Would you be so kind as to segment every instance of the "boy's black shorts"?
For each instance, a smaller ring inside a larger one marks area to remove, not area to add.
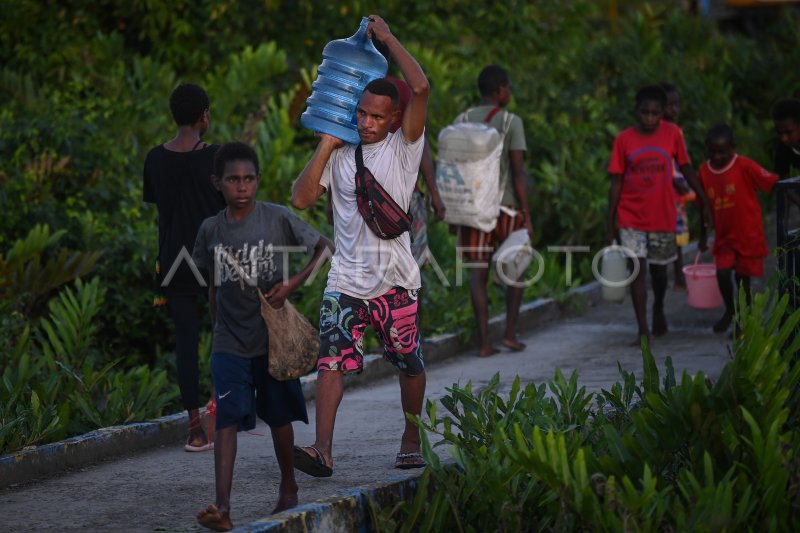
[[[305,401],[299,379],[280,381],[274,379],[268,372],[268,355],[248,358],[226,353],[213,353],[211,363],[212,376],[214,384],[216,404],[216,430],[236,425],[239,431],[252,430],[256,426],[255,414],[272,428],[278,428],[297,420],[308,423]]]

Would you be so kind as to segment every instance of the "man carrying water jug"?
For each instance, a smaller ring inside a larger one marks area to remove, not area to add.
[[[293,185],[292,204],[300,210],[312,206],[327,189],[331,192],[336,246],[320,311],[320,355],[317,366],[316,437],[313,445],[295,449],[295,468],[315,477],[329,477],[333,471],[332,446],[335,417],[343,395],[343,375],[361,372],[363,367],[363,336],[367,326],[373,327],[384,344],[384,358],[399,369],[402,412],[420,416],[426,384],[419,326],[418,301],[421,279],[419,269],[412,255],[408,231],[393,239],[381,238],[370,229],[358,209],[356,191],[357,154],[362,156],[364,166],[403,211],[408,211],[421,159],[429,84],[420,66],[392,33],[382,17],[371,15],[366,35],[385,43],[412,92],[400,129],[393,133],[389,129],[400,113],[397,88],[386,79],[377,79],[367,85],[358,103],[356,117],[360,144],[347,144],[338,138],[322,133],[316,151]],[[403,469],[424,467],[418,430],[407,418],[394,466]]]

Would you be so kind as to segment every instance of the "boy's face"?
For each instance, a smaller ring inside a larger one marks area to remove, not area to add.
[[[359,135],[363,144],[371,144],[383,140],[388,134],[390,127],[399,113],[399,109],[393,105],[391,98],[388,96],[377,95],[365,90],[360,100],[356,112],[357,126]]]
[[[260,177],[256,172],[253,162],[249,160],[231,160],[224,165],[223,177],[213,176],[214,185],[221,191],[228,207],[232,210],[237,211],[246,210],[253,207]]]
[[[706,143],[707,155],[709,159],[709,163],[711,167],[717,169],[724,168],[731,160],[735,153],[735,146],[727,137],[718,137],[707,140]]]
[[[800,124],[792,118],[786,118],[774,121],[775,130],[779,137],[782,144],[795,149],[800,149]]]
[[[667,103],[664,109],[664,119],[668,121],[673,123],[677,123],[679,117],[680,111],[680,98],[677,92],[674,91],[667,93]]]
[[[655,132],[658,128],[660,121],[664,115],[664,109],[661,103],[655,100],[643,100],[636,109],[636,116],[640,132],[649,134]]]

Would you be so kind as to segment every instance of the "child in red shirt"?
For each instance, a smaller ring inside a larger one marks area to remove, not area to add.
[[[676,210],[673,189],[673,161],[677,162],[688,183],[698,194],[702,203],[707,206],[706,198],[690,163],[682,133],[678,126],[662,120],[667,100],[665,92],[659,86],[647,86],[637,92],[635,110],[637,124],[621,132],[615,140],[608,171],[611,183],[607,227],[608,242],[617,240],[637,258],[641,267],[631,286],[631,297],[638,325],[637,346],[642,336],[650,337],[646,316],[647,292],[645,281],[648,263],[654,294],[652,321],[652,336],[663,336],[668,329],[663,307],[667,283],[667,265],[675,261],[677,254],[675,238]]]
[[[744,288],[748,303],[750,302],[750,276],[763,276],[763,259],[769,254],[763,228],[762,214],[757,191],[770,192],[778,179],[776,175],[766,170],[752,160],[736,153],[733,132],[729,125],[721,124],[711,128],[707,134],[706,145],[709,159],[700,169],[700,179],[713,208],[715,228],[715,240],[712,250],[717,270],[717,280],[726,308],[724,314],[713,327],[713,331],[719,333],[725,332],[731,324],[734,314],[734,288],[731,282],[731,273],[735,271],[736,285]],[[700,244],[701,249],[706,249],[706,236],[704,226],[701,231]]]

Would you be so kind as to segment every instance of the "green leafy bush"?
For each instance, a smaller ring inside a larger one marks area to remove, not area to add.
[[[97,328],[97,318],[102,309],[105,290],[101,288],[98,277],[89,282],[75,281],[74,289],[67,287],[48,303],[48,316],[40,320],[32,335],[27,325],[17,340],[11,358],[14,364],[5,365],[0,383],[0,453],[14,451],[27,446],[48,442],[102,427],[135,421],[145,421],[161,415],[177,395],[176,387],[167,377],[166,370],[152,370],[145,365],[119,369],[120,358],[110,360],[94,346],[94,338]]]
[[[522,385],[518,376],[505,394],[498,374],[481,391],[474,391],[472,384],[452,386],[441,402],[446,412],[440,415],[437,403],[427,401],[428,422],[415,420],[423,430],[423,453],[428,463],[413,501],[400,503],[373,516],[382,531],[738,531],[749,530],[790,531],[800,518],[800,496],[797,492],[798,418],[792,415],[800,382],[800,368],[791,357],[800,347],[800,337],[791,338],[800,321],[800,311],[787,311],[788,298],[760,293],[749,308],[741,297],[740,335],[734,345],[734,355],[714,384],[701,373],[676,380],[669,357],[663,381],[648,346],[643,347],[644,372],[639,385],[632,374],[620,369],[623,380],[598,394],[590,394],[578,384],[577,372],[566,379],[559,370],[547,385]],[[453,460],[443,462],[434,451],[435,446],[445,446]],[[442,438],[432,447],[427,433]]]

